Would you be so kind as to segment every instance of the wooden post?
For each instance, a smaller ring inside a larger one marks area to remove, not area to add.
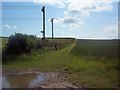
[[[43,6],[41,10],[43,13],[43,40],[45,40],[45,6]]]
[[[52,27],[52,41],[53,39],[53,34],[54,36],[53,31],[53,22],[54,18],[51,19]]]

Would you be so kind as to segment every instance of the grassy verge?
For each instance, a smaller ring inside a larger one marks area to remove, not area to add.
[[[56,72],[56,70],[62,73],[66,76],[66,79],[72,83],[76,83],[75,84],[80,86],[82,85],[86,87],[93,88],[93,87],[102,88],[110,88],[117,87],[118,83],[118,72],[116,64],[118,63],[117,58],[101,57],[103,56],[99,57],[88,56],[82,55],[72,54],[74,48],[72,47],[75,47],[75,43],[74,43],[69,46],[59,50],[50,52],[36,53],[32,53],[27,55],[23,55],[19,56],[20,57],[13,61],[10,61],[10,62],[3,65],[4,70],[5,69],[18,69],[20,70],[29,68],[33,68],[42,72],[48,72],[53,71],[51,72]]]

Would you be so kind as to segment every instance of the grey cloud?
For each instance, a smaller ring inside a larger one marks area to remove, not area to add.
[[[70,23],[76,23],[76,20],[71,18],[67,19],[64,19],[64,23],[68,24],[67,23],[69,24]]]

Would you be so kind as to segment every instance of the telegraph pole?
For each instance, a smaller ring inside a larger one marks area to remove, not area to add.
[[[45,40],[45,6],[43,6],[41,10],[43,13],[43,40]]]
[[[52,41],[53,39],[53,22],[54,18],[53,18],[50,20],[52,24]]]

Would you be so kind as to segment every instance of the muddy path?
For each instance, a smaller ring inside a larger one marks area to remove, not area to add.
[[[84,87],[79,87],[76,85],[72,84],[66,80],[66,75],[62,72],[40,72],[34,69],[30,69],[30,68],[26,70],[11,70],[13,69],[9,70],[11,69],[7,70],[3,69],[2,72],[3,72],[2,75],[9,76],[11,76],[12,79],[15,75],[23,76],[22,75],[26,76],[24,75],[31,74],[42,75],[42,79],[44,80],[41,81],[36,82],[38,83],[34,83],[34,85],[28,87],[31,88],[62,88],[73,89],[80,88],[80,90]],[[24,76],[23,79],[25,78]],[[27,83],[29,83],[28,81]]]
[[[77,86],[71,84],[64,79],[64,77],[61,77],[59,73],[54,73],[48,72],[50,73],[46,72],[48,73],[44,73],[44,77],[45,77],[44,81],[36,84],[35,87],[36,88],[77,88]]]

